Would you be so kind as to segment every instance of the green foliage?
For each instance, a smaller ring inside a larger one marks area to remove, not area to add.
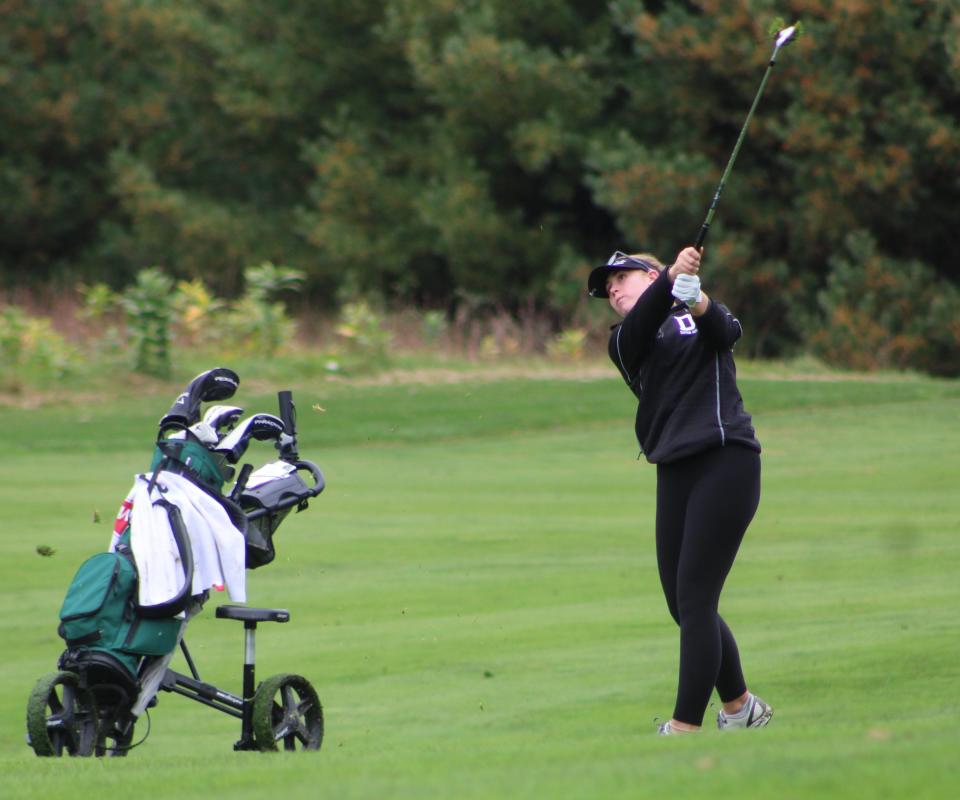
[[[586,161],[590,171],[587,181],[597,201],[615,214],[632,241],[643,243],[642,250],[657,253],[665,263],[672,263],[672,257],[685,242],[677,242],[677,230],[696,219],[701,209],[706,210],[704,201],[713,190],[710,184],[711,165],[705,154],[676,149],[670,146],[651,148],[625,131],[619,131],[615,140],[594,140]]]
[[[827,264],[850,230],[870,229],[881,251],[894,258],[920,260],[955,280],[957,271],[938,251],[949,239],[952,169],[960,152],[960,133],[955,112],[960,74],[946,61],[948,5],[888,1],[873,3],[817,3],[798,8],[806,31],[779,59],[724,194],[707,247],[703,285],[734,309],[749,332],[762,332],[762,340],[744,343],[764,354],[785,352],[800,336],[786,310],[810,305],[828,277]],[[597,136],[590,152],[591,182],[597,201],[613,211],[627,240],[639,248],[655,250],[666,260],[693,238],[755,94],[770,51],[767,31],[775,4],[738,2],[715,6],[709,15],[687,4],[669,3],[655,13],[642,3],[626,0],[614,4],[614,18],[633,46],[633,57],[625,63],[624,133]]]
[[[285,266],[277,266],[268,261],[256,266],[247,268],[244,272],[246,288],[244,295],[232,305],[227,317],[223,343],[227,347],[239,345],[261,355],[273,356],[295,336],[295,322],[287,315],[283,302],[275,299],[277,295],[291,290],[300,285],[304,277],[302,272]]]
[[[304,153],[314,169],[315,179],[310,188],[311,204],[301,210],[299,217],[302,231],[319,253],[322,274],[332,286],[348,287],[347,291],[385,292],[396,284],[409,286],[404,270],[428,244],[429,232],[419,221],[412,204],[416,194],[415,153],[402,143],[396,149],[384,147],[380,137],[355,128],[348,119],[332,124],[329,136],[309,144]]]
[[[201,280],[216,295],[236,299],[245,289],[244,267],[265,262],[297,264],[305,276],[300,290],[327,312],[342,300],[362,295],[458,315],[469,296],[518,317],[533,310],[559,330],[582,323],[586,266],[614,249],[654,251],[667,261],[694,237],[766,66],[772,29],[797,15],[805,33],[778,60],[713,224],[703,271],[704,287],[722,298],[757,336],[744,345],[762,356],[787,354],[804,340],[793,320],[827,286],[830,259],[853,229],[870,232],[882,257],[916,261],[955,282],[959,273],[950,253],[960,190],[953,175],[960,158],[960,11],[952,0],[794,3],[788,10],[775,0],[570,2],[566,0],[356,0],[350,3],[304,3],[291,0],[117,0],[110,2],[43,3],[8,0],[0,48],[0,189],[6,205],[0,223],[0,276],[8,283],[47,281],[128,284],[146,263],[159,266],[176,281]],[[246,308],[269,326],[272,312],[262,305]]]
[[[115,316],[115,312],[121,307],[121,296],[104,283],[96,283],[91,285],[83,284],[78,284],[78,290],[82,303],[78,313],[79,320],[98,326],[108,325]]]
[[[448,328],[446,316],[442,311],[436,310],[429,310],[423,313],[421,323],[421,333],[425,341],[429,344],[433,344],[437,343],[446,335]]]
[[[254,300],[265,302],[269,301],[277,294],[298,288],[305,277],[301,271],[285,266],[277,266],[270,262],[264,262],[258,266],[250,267],[245,270],[244,275],[247,288],[247,294]]]
[[[579,360],[583,358],[589,333],[585,328],[573,328],[563,331],[547,344],[547,353],[552,357],[564,360]]]
[[[299,287],[304,279],[302,271],[266,262],[243,271],[246,289],[241,297],[232,301],[219,297],[200,279],[175,282],[162,270],[155,267],[138,272],[136,282],[117,293],[104,284],[80,285],[79,290],[83,303],[77,316],[88,326],[86,346],[90,355],[104,367],[116,367],[128,359],[139,373],[168,378],[171,371],[172,352],[188,348],[196,353],[217,351],[274,356],[296,335],[296,324],[290,317],[280,296]]]
[[[960,375],[960,324],[957,310],[960,305],[960,290],[917,260],[902,261],[883,256],[869,233],[857,232],[847,238],[844,251],[830,260],[831,272],[825,288],[818,295],[825,324],[813,329],[809,341],[813,352],[831,364],[858,369],[894,368],[898,369],[919,368],[932,374],[955,377]]]
[[[4,199],[4,210],[0,217],[0,261],[8,275],[25,282],[47,279],[64,259],[82,253],[96,237],[99,220],[110,215],[102,157],[104,148],[116,129],[116,121],[103,80],[114,64],[113,55],[100,38],[105,13],[98,3],[37,3],[30,0],[12,0],[3,4],[4,34],[0,41],[0,138],[5,142],[0,154],[0,194]]]
[[[79,284],[77,289],[81,299],[81,305],[77,313],[78,319],[86,325],[86,337],[83,348],[89,360],[99,368],[109,371],[117,371],[129,365],[129,355],[130,343],[125,335],[124,312],[122,295],[103,283],[96,283],[91,285]]]
[[[335,332],[344,341],[351,367],[361,370],[380,370],[389,364],[389,351],[392,341],[392,336],[385,326],[383,317],[365,298],[343,304],[339,323]]]
[[[165,379],[171,375],[171,325],[174,314],[173,280],[155,266],[138,272],[135,283],[121,292],[121,304],[126,314],[127,329],[130,335],[133,355],[133,369],[137,372]]]
[[[504,213],[497,208],[488,173],[471,160],[451,157],[444,172],[418,199],[418,212],[435,226],[435,249],[442,258],[454,284],[461,291],[479,294],[487,298],[499,296],[515,304],[533,288],[542,283],[548,273],[535,272],[536,254],[542,242],[540,233],[524,225],[518,213]]]
[[[178,337],[181,344],[196,348],[206,347],[212,342],[220,342],[224,338],[226,326],[225,317],[228,306],[226,301],[215,296],[209,288],[199,279],[177,282],[174,298],[174,308]]]
[[[49,319],[30,316],[17,306],[5,306],[0,313],[0,388],[6,392],[18,392],[31,385],[45,385],[63,378],[79,363],[78,354],[53,327]]]

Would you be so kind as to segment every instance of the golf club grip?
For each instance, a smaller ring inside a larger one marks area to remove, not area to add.
[[[296,437],[296,412],[292,397],[292,393],[289,389],[278,392],[280,416],[284,426],[284,431],[291,436]]]
[[[709,231],[710,225],[705,222],[702,226],[697,236],[694,246],[697,250],[700,250],[704,242]]]
[[[247,463],[243,465],[235,483],[233,490],[228,498],[235,503],[239,502],[240,497],[245,489],[248,480],[253,468],[252,464]]]

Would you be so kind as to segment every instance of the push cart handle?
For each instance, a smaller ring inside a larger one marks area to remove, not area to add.
[[[314,462],[306,460],[297,460],[296,465],[297,469],[303,469],[310,472],[314,480],[314,485],[311,489],[311,496],[316,497],[322,492],[325,486],[325,480],[319,467]]]
[[[314,481],[314,485],[307,488],[308,494],[304,495],[292,494],[275,506],[258,508],[244,512],[248,520],[252,521],[261,517],[303,504],[308,500],[316,497],[325,489],[325,481],[320,469],[315,463],[305,460],[298,460],[295,464],[296,469],[310,472]]]

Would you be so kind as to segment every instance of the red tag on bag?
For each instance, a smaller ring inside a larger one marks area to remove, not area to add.
[[[113,529],[115,534],[119,536],[125,531],[129,524],[131,512],[133,505],[132,501],[125,499],[122,504],[118,512],[115,520]]]

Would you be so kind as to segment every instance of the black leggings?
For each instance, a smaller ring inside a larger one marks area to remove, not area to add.
[[[760,458],[757,452],[740,446],[730,446],[701,453],[674,463],[657,465],[656,549],[660,579],[670,613],[680,627],[680,660],[678,693],[673,719],[700,726],[714,686],[722,702],[734,700],[747,691],[735,638],[717,611],[720,594],[745,532],[758,506],[760,494]]]

